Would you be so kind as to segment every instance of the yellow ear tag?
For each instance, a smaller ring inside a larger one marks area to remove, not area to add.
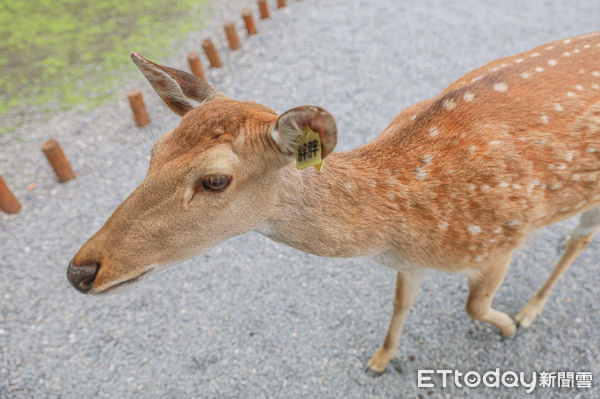
[[[304,127],[304,134],[300,139],[298,143],[297,154],[297,169],[301,170],[308,167],[313,166],[320,172],[323,166],[322,153],[322,147],[320,134],[308,127]]]

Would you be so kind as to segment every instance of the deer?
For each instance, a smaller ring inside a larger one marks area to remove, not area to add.
[[[100,295],[137,281],[152,271],[199,254],[230,238],[252,231],[302,251],[322,257],[364,257],[397,271],[392,317],[383,343],[368,362],[368,369],[381,373],[396,355],[403,326],[427,269],[467,276],[469,292],[465,310],[472,319],[492,324],[506,337],[514,334],[518,326],[528,329],[544,307],[555,284],[600,228],[600,31],[548,43],[526,52],[494,61],[465,74],[437,96],[405,108],[376,139],[348,152],[332,152],[337,142],[336,119],[324,109],[313,105],[299,106],[280,114],[258,103],[234,100],[210,86],[208,82],[178,69],[157,64],[133,52],[130,57],[166,105],[182,118],[180,124],[160,137],[153,147],[147,175],[94,235],[78,251],[67,267],[67,279],[77,291]],[[513,252],[537,229],[579,214],[581,219],[566,241],[564,251],[545,283],[513,318],[491,305],[510,265]],[[298,166],[301,141],[312,133],[319,147],[321,164],[305,168]]]

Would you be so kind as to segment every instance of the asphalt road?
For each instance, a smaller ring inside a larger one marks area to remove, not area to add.
[[[600,397],[600,274],[597,238],[557,285],[544,311],[532,327],[504,341],[490,325],[470,320],[463,308],[467,294],[465,277],[431,272],[408,319],[397,356],[386,373],[378,377],[364,371],[367,360],[382,342],[390,317],[395,273],[366,261],[319,258],[282,246],[254,233],[233,239],[195,258],[148,279],[145,284],[123,294],[99,298],[80,295],[65,282],[65,267],[80,245],[95,231],[144,176],[153,139],[176,125],[177,121],[142,79],[125,83],[123,89],[142,87],[153,123],[147,131],[134,128],[126,99],[92,110],[67,112],[0,137],[0,172],[24,204],[21,214],[0,217],[0,398],[131,398],[235,398],[391,398],[520,397],[525,389],[507,389],[441,387],[417,388],[417,369],[435,369],[524,371],[591,371],[594,378],[591,390],[537,388],[529,397]],[[221,23],[227,19],[237,20],[244,5],[256,6],[253,1],[226,0],[214,5],[214,17],[204,30],[189,35],[176,58],[155,60],[184,68],[186,51],[199,49],[199,40],[209,34],[217,39],[226,67],[209,73],[212,85],[234,98],[254,100],[282,112],[300,104],[322,105],[338,119],[340,150],[347,150],[373,139],[406,106],[432,96],[466,72],[482,64],[553,40],[599,29],[600,7],[597,1],[557,2],[542,0],[523,2],[474,1],[405,3],[393,1],[289,0],[286,10],[272,10],[272,20],[258,21],[259,35],[243,41],[243,49],[235,53],[226,52]],[[543,282],[557,259],[574,219],[542,230],[517,255],[495,302],[496,307],[514,315]],[[38,145],[50,136],[60,140],[79,178],[64,185],[56,184]],[[37,189],[26,191],[30,182],[37,182]]]

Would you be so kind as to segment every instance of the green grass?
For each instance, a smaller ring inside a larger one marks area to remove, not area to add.
[[[42,109],[50,103],[64,107],[79,105],[93,106],[121,94],[123,75],[131,70],[129,52],[135,50],[156,59],[164,58],[169,52],[167,46],[187,32],[199,29],[201,20],[200,7],[209,0],[104,0],[100,1],[80,0],[0,0],[0,90],[0,117],[8,111],[17,107],[35,106]],[[0,134],[8,128],[0,118]]]

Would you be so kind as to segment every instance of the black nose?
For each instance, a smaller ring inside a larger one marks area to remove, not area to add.
[[[73,287],[82,293],[87,293],[92,287],[93,282],[98,270],[100,265],[98,263],[83,265],[74,265],[72,261],[71,261],[68,266],[66,274],[68,280]]]

